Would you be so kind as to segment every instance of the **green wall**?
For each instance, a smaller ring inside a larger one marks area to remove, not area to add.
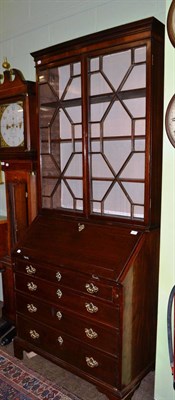
[[[168,354],[167,331],[167,326],[166,322],[167,314],[167,306],[169,294],[172,288],[175,284],[175,150],[168,140],[164,127],[163,158],[163,169],[162,192],[161,234],[160,261],[159,288],[159,301],[158,320],[157,343],[156,371],[155,390],[155,400],[175,400],[175,392],[172,385],[173,381],[170,369]],[[165,112],[170,99],[175,93],[175,48],[172,46],[166,32],[165,47],[165,83],[164,98]],[[166,2],[166,6],[167,14],[171,1],[168,0]]]

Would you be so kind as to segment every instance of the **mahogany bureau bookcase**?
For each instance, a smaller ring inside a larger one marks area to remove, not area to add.
[[[69,41],[32,53],[36,64],[38,111],[39,161],[40,165],[38,185],[39,213],[13,252],[13,261],[16,297],[16,317],[17,335],[14,341],[14,351],[17,358],[22,358],[23,350],[36,352],[94,384],[110,399],[129,399],[143,377],[154,366],[155,348],[158,278],[161,188],[164,45],[164,25],[153,17]]]

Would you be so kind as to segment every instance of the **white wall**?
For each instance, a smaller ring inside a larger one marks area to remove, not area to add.
[[[166,11],[170,4],[171,0],[0,0],[0,61],[3,62],[3,57],[7,56],[12,67],[20,69],[27,80],[35,80],[35,71],[33,59],[30,55],[31,52],[71,39],[107,28],[147,17],[154,16],[165,23]],[[166,309],[169,292],[175,281],[174,271],[175,261],[175,172],[175,152],[168,140],[164,130],[163,173],[162,206],[162,217],[160,263],[159,313],[156,370],[155,400],[174,400],[175,393],[172,389],[172,379],[169,366],[167,346],[166,327]],[[175,90],[175,50],[166,39],[166,65],[165,88],[165,107]],[[0,186],[0,204],[2,204],[4,196]]]
[[[30,55],[30,52],[70,39],[90,33],[138,19],[155,16],[163,22],[165,17],[165,0],[0,0],[0,61],[7,55],[12,67],[21,69],[26,79],[35,79],[35,73],[33,59]]]

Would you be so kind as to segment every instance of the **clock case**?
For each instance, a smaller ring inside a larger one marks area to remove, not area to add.
[[[36,123],[35,119],[36,111],[35,82],[27,81],[24,78],[21,72],[17,69],[11,70],[4,70],[4,79],[0,86],[0,106],[4,104],[9,104],[14,103],[20,101],[23,103],[24,119],[24,146],[19,146],[11,147],[13,146],[2,147],[1,138],[0,139],[0,160],[25,159],[32,159],[36,157],[36,149],[37,145],[36,136]]]
[[[37,166],[37,146],[36,123],[36,86],[35,82],[25,80],[21,71],[17,69],[12,70],[5,70],[3,80],[0,84],[0,105],[14,103],[18,101],[23,101],[24,119],[24,146],[10,147],[1,147],[0,141],[0,160],[5,179],[6,200],[7,214],[7,233],[5,229],[3,230],[6,235],[7,246],[6,250],[2,255],[0,252],[0,274],[2,271],[3,297],[4,299],[2,311],[2,317],[15,326],[15,310],[14,287],[11,254],[12,249],[18,240],[22,239],[24,232],[35,217],[37,213],[37,198],[36,194]]]

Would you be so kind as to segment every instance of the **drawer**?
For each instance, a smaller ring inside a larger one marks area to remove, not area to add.
[[[35,278],[26,276],[22,274],[15,274],[15,286],[17,291],[20,291],[26,294],[31,295],[31,302],[33,301],[32,298],[36,298],[44,300],[59,306],[65,307],[70,310],[87,318],[104,323],[105,324],[113,326],[115,328],[119,328],[120,312],[119,307],[114,307],[114,305],[103,301],[99,299],[93,299],[89,296],[82,295],[77,292],[65,287],[54,284],[49,284],[45,281],[40,279]]]
[[[42,302],[36,299],[31,300],[30,296],[24,296],[18,293],[17,292],[16,299],[16,303],[17,313],[22,314],[27,317],[44,323],[50,326],[58,329],[63,332],[76,338],[90,345],[100,349],[112,355],[119,353],[119,330],[112,328],[107,328],[101,324],[97,324],[87,319],[79,318],[73,313],[61,307]]]
[[[66,286],[83,293],[87,293],[96,297],[105,299],[114,303],[118,302],[120,291],[120,286],[116,284],[111,284],[101,281],[99,277],[94,275],[83,274],[78,272],[78,266],[77,270],[73,270],[65,268],[62,266],[56,268],[52,266],[48,267],[44,265],[39,265],[36,263],[30,263],[22,260],[18,260],[15,264],[15,272],[20,272],[25,273],[29,276],[41,278],[51,282]]]
[[[72,365],[89,375],[97,378],[113,386],[118,386],[119,381],[118,358],[106,355],[102,352],[87,345],[85,345],[62,332],[32,320],[28,320],[17,315],[17,328],[18,336],[24,340],[41,349],[63,361]]]

